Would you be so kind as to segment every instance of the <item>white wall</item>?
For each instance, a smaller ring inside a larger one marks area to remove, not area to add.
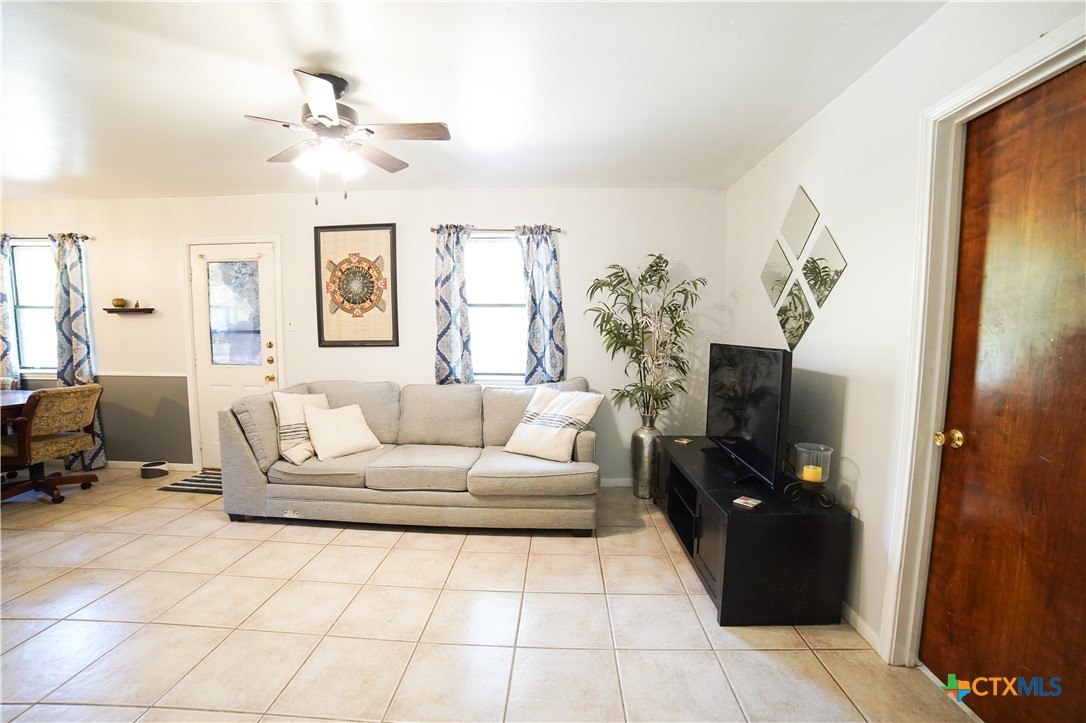
[[[346,201],[327,193],[315,207],[312,195],[82,201],[6,201],[3,205],[3,231],[25,237],[60,231],[76,231],[97,237],[88,244],[91,309],[107,306],[112,297],[122,296],[156,308],[155,314],[131,316],[92,313],[99,373],[136,375],[187,374],[185,316],[187,286],[183,238],[273,235],[281,237],[283,318],[294,320],[294,331],[285,332],[280,343],[283,384],[335,378],[390,380],[403,383],[432,383],[435,322],[433,295],[434,236],[429,229],[441,223],[468,223],[483,227],[511,227],[518,224],[548,223],[565,229],[559,241],[568,341],[567,374],[587,377],[594,389],[606,392],[625,383],[620,361],[609,360],[585,312],[587,287],[610,263],[640,266],[649,252],[665,252],[678,273],[709,277],[698,323],[702,334],[690,344],[696,358],[691,396],[660,422],[665,432],[691,433],[703,430],[707,335],[720,333],[708,320],[718,317],[723,304],[723,192],[693,190],[460,190],[355,192]],[[392,348],[321,348],[317,346],[313,227],[319,225],[377,223],[396,222],[400,345]],[[609,479],[629,478],[628,439],[639,418],[626,407],[617,412],[608,401],[595,418],[602,477]]]
[[[847,603],[861,632],[877,647],[889,630],[883,610],[895,490],[907,481],[895,478],[904,450],[903,408],[912,317],[916,260],[922,231],[918,226],[921,118],[923,111],[1081,11],[1081,4],[986,4],[958,3],[949,4],[728,190],[727,244],[725,286],[729,303],[725,336],[734,343],[783,346],[785,342],[758,276],[796,189],[802,184],[831,229],[849,266],[794,353],[794,367],[844,379],[843,420],[827,420],[828,428],[841,423],[836,482],[854,503],[854,550]],[[798,410],[808,421],[832,410]]]

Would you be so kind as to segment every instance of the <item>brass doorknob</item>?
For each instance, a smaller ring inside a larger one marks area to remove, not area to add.
[[[938,446],[944,446],[949,440],[949,446],[954,449],[961,448],[964,444],[965,438],[961,431],[955,429],[951,429],[945,433],[941,431],[935,433],[934,438],[934,443]]]
[[[273,382],[277,379],[275,374],[269,374],[265,376],[265,381],[268,382]]]
[[[274,361],[274,357],[269,355],[266,359],[267,364],[273,364],[275,360]]]

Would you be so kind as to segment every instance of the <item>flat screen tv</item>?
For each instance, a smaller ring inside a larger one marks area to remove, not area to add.
[[[785,455],[791,381],[792,354],[787,350],[712,343],[710,348],[706,426],[706,436],[748,469],[751,473],[774,489],[781,491],[787,482],[782,471]]]

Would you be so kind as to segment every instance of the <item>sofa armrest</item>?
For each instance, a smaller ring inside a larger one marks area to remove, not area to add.
[[[220,444],[224,512],[235,515],[266,516],[266,493],[267,477],[261,470],[237,419],[231,410],[221,410],[218,417]]]
[[[590,428],[579,432],[575,438],[572,457],[572,461],[577,462],[584,462],[595,463],[596,432]]]

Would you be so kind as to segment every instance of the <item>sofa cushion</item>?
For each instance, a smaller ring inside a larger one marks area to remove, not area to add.
[[[310,406],[303,408],[315,453],[319,460],[323,461],[380,448],[382,445],[370,429],[358,404],[353,404],[335,409],[326,409]]]
[[[325,394],[297,394],[272,391],[273,403],[278,425],[278,441],[280,456],[294,464],[300,464],[315,455],[304,413],[305,406],[314,406],[324,409],[329,408]]]
[[[502,446],[506,444],[513,431],[520,422],[537,388],[553,388],[562,391],[588,391],[588,381],[583,377],[576,377],[565,381],[523,387],[499,387],[489,386],[484,388],[482,394],[483,420],[483,446]]]
[[[366,474],[366,486],[371,489],[394,490],[414,490],[467,491],[467,473],[479,457],[480,448],[448,445],[419,445],[409,444],[399,446],[391,453],[383,456],[369,467]]]
[[[543,388],[536,391],[521,421],[517,426],[506,445],[508,451],[566,463],[571,461],[575,437],[580,430],[586,429],[603,399],[603,395],[591,392],[565,392]]]
[[[468,474],[467,489],[471,494],[482,496],[509,495],[528,496],[579,495],[595,494],[599,486],[599,469],[597,464],[578,462],[563,463],[508,452],[503,447],[485,447]]]
[[[400,409],[400,386],[391,382],[365,382],[344,380],[311,382],[308,386],[309,393],[325,393],[330,409],[356,404],[361,408],[369,427],[382,444],[395,444],[397,440]]]
[[[481,387],[477,385],[451,385],[417,384],[403,386],[400,397],[400,422],[398,444],[424,444],[482,447]]]
[[[278,430],[271,391],[266,393],[244,397],[232,402],[231,409],[238,421],[252,450],[256,461],[262,473],[267,473],[270,466],[279,459]],[[279,391],[283,393],[307,393],[308,389],[307,384],[299,384]]]
[[[360,488],[364,486],[367,470],[374,461],[394,450],[394,445],[386,445],[381,448],[341,457],[323,462],[314,457],[300,465],[296,466],[284,460],[278,461],[271,465],[267,473],[269,483],[287,485],[306,485],[347,488]]]

